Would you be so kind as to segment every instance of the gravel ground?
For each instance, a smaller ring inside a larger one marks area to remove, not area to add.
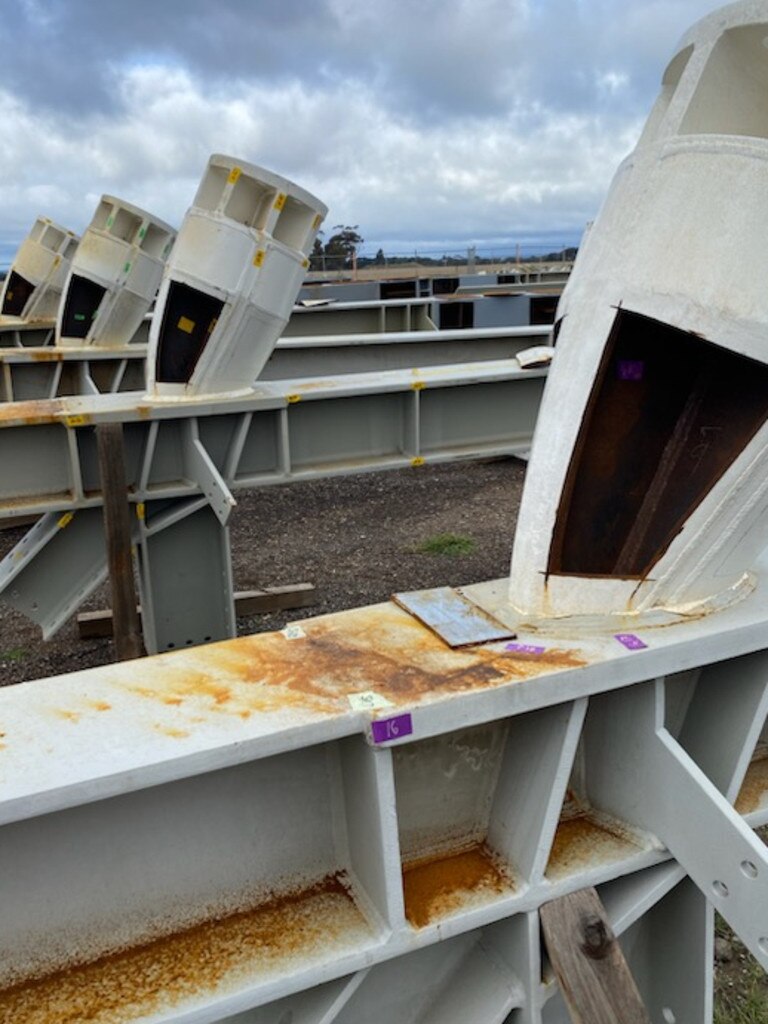
[[[512,458],[334,478],[241,492],[231,522],[235,586],[237,590],[310,582],[317,586],[317,602],[312,608],[239,619],[240,634],[282,628],[289,620],[387,600],[393,592],[442,585],[459,585],[506,575],[524,475],[524,463]],[[113,660],[111,640],[80,640],[73,620],[49,643],[42,642],[39,628],[4,605],[0,605],[0,680],[3,685],[104,664]],[[454,534],[472,540],[472,550],[461,555],[429,554],[418,550],[422,543],[441,534]],[[24,535],[24,529],[0,532],[0,558]],[[87,608],[108,607],[109,599],[104,586],[88,602]]]

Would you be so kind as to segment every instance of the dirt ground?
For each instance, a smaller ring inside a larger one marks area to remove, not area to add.
[[[482,462],[458,463],[319,480],[241,492],[231,522],[234,579],[237,590],[311,582],[317,587],[317,603],[311,608],[238,620],[240,634],[282,628],[288,620],[384,601],[397,591],[468,583],[506,575],[526,464],[512,458]],[[73,620],[52,640],[44,644],[37,627],[5,605],[0,605],[0,680],[3,685],[104,664],[112,660],[112,640],[80,640]],[[471,540],[471,550],[461,554],[436,554],[418,550],[423,543],[449,533]],[[0,558],[24,535],[24,529],[0,532]],[[88,601],[87,608],[104,608],[110,604],[105,586]]]

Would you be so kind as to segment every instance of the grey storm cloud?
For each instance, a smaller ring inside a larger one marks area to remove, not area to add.
[[[178,223],[210,151],[225,151],[285,173],[322,197],[331,207],[329,223],[356,223],[370,244],[385,238],[403,244],[515,237],[519,233],[578,232],[595,213],[617,163],[634,144],[679,34],[718,4],[716,0],[479,0],[206,0],[20,0],[6,20],[0,88],[3,117],[0,132],[0,243],[17,242],[38,212],[82,230],[101,192],[113,192]]]

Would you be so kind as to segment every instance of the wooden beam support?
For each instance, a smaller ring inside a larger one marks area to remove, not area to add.
[[[121,423],[106,423],[95,426],[103,499],[103,511],[113,615],[113,625],[116,658],[121,661],[141,657],[144,652],[140,621],[138,616],[132,552],[131,525],[126,483],[123,444],[123,428]]]
[[[611,929],[603,904],[594,888],[585,888],[541,906],[540,917],[544,940],[550,960],[574,1024],[651,1024],[650,1020],[622,951]]]

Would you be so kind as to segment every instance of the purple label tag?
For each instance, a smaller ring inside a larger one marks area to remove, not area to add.
[[[638,650],[645,649],[649,646],[637,636],[633,634],[616,634],[615,639],[620,642],[623,646],[629,650]]]
[[[411,714],[409,713],[383,719],[377,719],[372,722],[372,736],[374,743],[383,743],[392,741],[411,734],[413,730]]]
[[[505,644],[505,649],[511,652],[534,655],[539,655],[544,653],[546,649],[544,646],[538,646],[526,644],[514,643]]]
[[[644,371],[644,362],[640,360],[619,360],[617,366],[617,379],[627,381],[639,381],[643,379]]]

